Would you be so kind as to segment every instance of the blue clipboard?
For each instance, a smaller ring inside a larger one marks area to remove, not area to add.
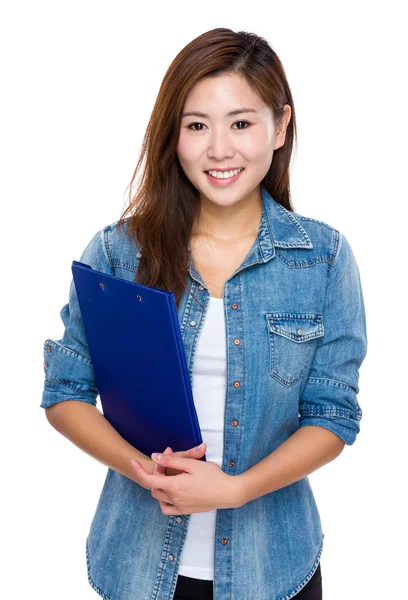
[[[177,313],[174,293],[119,278],[97,271],[87,264],[73,260],[71,268],[104,416],[123,438],[150,458],[152,452],[163,452],[168,445],[175,451],[186,450],[198,445],[203,441],[194,402]],[[205,454],[200,460],[206,460]]]

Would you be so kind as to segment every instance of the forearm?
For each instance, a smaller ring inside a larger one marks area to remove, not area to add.
[[[308,426],[300,428],[268,456],[242,474],[237,476],[240,481],[240,487],[242,500],[241,505],[259,497],[296,482],[331,461],[339,455],[343,449],[345,444],[337,435],[325,428],[314,426]]]
[[[107,420],[98,408],[86,402],[74,400],[67,400],[46,409],[47,419],[56,430],[85,452],[106,466],[111,468],[135,482],[135,472],[130,463],[130,459],[138,460],[149,472],[153,473],[155,465],[151,458],[136,449],[123,438]]]

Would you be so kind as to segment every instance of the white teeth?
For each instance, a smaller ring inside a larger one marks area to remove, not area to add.
[[[218,171],[208,171],[209,174],[216,178],[225,179],[225,178],[229,178],[235,175],[236,175],[243,170],[243,168],[239,168],[234,170],[222,172]]]

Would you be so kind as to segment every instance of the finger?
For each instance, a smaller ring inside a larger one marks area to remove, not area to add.
[[[173,478],[182,476],[186,473],[194,473],[199,467],[197,459],[179,457],[174,454],[168,455],[163,453],[161,456],[161,461],[155,459],[155,452],[152,455],[152,460],[158,464],[159,463],[165,467],[170,467],[177,470],[182,471],[179,475],[164,478],[160,473],[159,475],[147,473],[137,461],[134,461],[134,466],[137,475],[141,480],[143,484],[151,489],[153,487],[158,487],[166,491],[171,490],[174,485]]]
[[[151,486],[149,484],[143,483],[141,475],[144,473],[146,475],[151,475],[145,469],[138,461],[131,459],[130,462],[132,466],[135,476],[134,480],[137,484],[146,489],[151,489]]]
[[[137,476],[140,480],[143,486],[149,489],[156,487],[164,490],[165,491],[171,489],[174,484],[173,481],[174,477],[165,477],[161,474],[153,474],[146,472],[142,465],[136,460],[132,462]],[[179,460],[192,462],[196,463],[196,461],[192,459],[185,459],[179,459]],[[164,460],[171,458],[166,455],[162,455],[165,457]]]
[[[182,457],[174,453],[170,455],[164,453],[162,454],[152,453],[152,459],[155,463],[165,467],[169,467],[173,469],[178,470],[189,473],[193,473],[197,468],[197,462],[194,458]]]
[[[171,500],[166,492],[162,491],[164,490],[160,488],[152,488],[151,493],[152,497],[160,501],[171,504]]]
[[[178,451],[174,452],[174,455],[187,458],[196,458],[200,457],[204,455],[206,451],[206,444],[204,443],[199,446],[194,447],[183,451]]]
[[[191,456],[193,458],[197,458],[195,457],[202,456],[206,451],[206,443],[205,443],[200,444],[200,445],[190,449],[191,450],[186,451],[186,455],[187,457]]]
[[[155,467],[154,472],[156,474],[161,474],[165,476],[166,474],[166,468],[165,466],[161,466],[160,463],[155,463]],[[172,449],[169,447],[167,447],[164,452],[166,454],[170,454],[172,453]]]
[[[160,507],[163,514],[170,515],[174,515],[189,514],[188,511],[183,508],[183,510],[182,510],[178,507],[175,505],[168,503],[164,502],[160,502]]]

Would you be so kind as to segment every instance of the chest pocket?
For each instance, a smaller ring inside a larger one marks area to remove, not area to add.
[[[289,313],[276,312],[265,314],[268,331],[270,351],[270,375],[286,387],[292,386],[302,378],[307,370],[314,347],[319,337],[324,336],[323,315],[306,313]]]

